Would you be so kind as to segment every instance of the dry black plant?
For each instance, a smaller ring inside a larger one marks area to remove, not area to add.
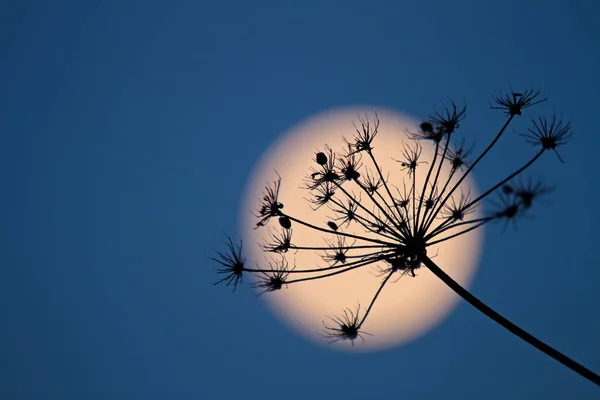
[[[508,118],[489,144],[475,159],[471,159],[472,148],[451,148],[450,141],[466,116],[466,107],[460,107],[453,103],[441,112],[436,112],[412,131],[406,131],[409,144],[403,143],[402,159],[396,160],[406,176],[405,182],[390,182],[376,159],[373,145],[379,129],[379,120],[359,117],[352,140],[344,137],[345,151],[337,153],[327,146],[314,157],[315,166],[311,168],[303,183],[313,197],[308,199],[314,210],[327,205],[335,215],[326,228],[298,218],[286,210],[279,196],[281,177],[265,188],[258,208],[256,229],[275,229],[264,227],[274,218],[280,223],[276,231],[270,230],[268,242],[261,244],[262,250],[277,257],[269,257],[265,268],[245,266],[241,244],[236,247],[228,237],[228,253],[218,253],[219,273],[225,276],[217,282],[237,287],[244,274],[255,275],[258,288],[264,293],[283,289],[289,285],[329,277],[375,264],[381,284],[363,313],[360,308],[343,310],[341,316],[329,317],[323,323],[325,339],[331,342],[347,340],[353,344],[359,337],[363,342],[368,334],[361,329],[380,293],[392,277],[415,277],[419,268],[426,267],[456,293],[484,314],[514,334],[581,375],[600,385],[599,376],[515,325],[483,303],[443,271],[428,255],[428,248],[467,233],[492,222],[501,222],[505,229],[528,211],[536,200],[552,189],[536,181],[523,179],[521,174],[550,150],[558,155],[557,148],[565,144],[571,135],[571,124],[555,117],[534,119],[531,129],[521,135],[537,149],[529,160],[477,197],[461,189],[462,183],[504,134],[515,117],[521,116],[524,110],[547,100],[536,90],[527,90],[520,93],[512,91],[493,100],[490,108],[504,111]],[[287,251],[318,252],[328,266],[317,268],[291,268],[286,260]],[[291,229],[295,223],[331,237],[321,245],[294,244]],[[492,199],[488,212],[480,216],[472,216],[483,200]],[[432,146],[434,155],[428,160],[421,160],[423,146]],[[425,168],[425,184],[417,188],[415,174]],[[365,234],[348,233],[344,230],[351,224]]]

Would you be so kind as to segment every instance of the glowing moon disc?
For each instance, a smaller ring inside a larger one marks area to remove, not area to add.
[[[388,183],[403,191],[403,181],[409,190],[413,181],[394,159],[401,159],[404,144],[415,145],[407,136],[405,130],[415,131],[418,122],[404,115],[374,107],[355,107],[331,110],[305,120],[280,137],[265,153],[257,164],[248,182],[241,210],[241,230],[249,266],[256,263],[265,268],[265,256],[278,256],[264,251],[256,244],[268,240],[270,232],[280,232],[281,228],[275,219],[266,226],[255,230],[257,220],[255,215],[264,187],[277,179],[276,170],[282,178],[279,198],[287,214],[327,229],[326,224],[334,213],[325,206],[316,211],[311,208],[311,193],[302,187],[311,167],[319,167],[315,162],[315,153],[323,151],[325,143],[335,151],[342,152],[345,146],[342,137],[352,141],[358,116],[373,120],[376,111],[380,122],[379,131],[373,143],[375,157]],[[365,336],[364,344],[359,338],[351,347],[349,341],[339,341],[330,348],[370,351],[398,345],[414,339],[436,326],[454,307],[458,297],[427,269],[422,267],[415,278],[406,275],[397,281],[393,276],[378,298],[362,329],[374,336]],[[285,288],[262,296],[273,311],[294,330],[315,343],[330,346],[323,336],[323,322],[330,322],[327,316],[339,316],[345,308],[355,309],[360,303],[362,314],[377,290],[383,278],[377,272],[376,265],[364,267],[328,278],[292,284]],[[428,255],[453,278],[466,287],[471,280],[478,264],[482,241],[482,231],[479,229],[427,249]],[[294,223],[291,243],[297,246],[327,246],[327,240],[332,242],[336,236],[315,231]],[[290,266],[295,264],[297,270],[328,266],[322,259],[323,252],[300,250],[296,252],[291,250],[285,254]],[[431,162],[435,146],[430,142],[421,142],[423,150],[420,160]],[[429,164],[422,163],[417,170],[416,181],[419,195]],[[469,192],[473,199],[477,194],[473,180],[468,177],[461,186],[462,194]],[[344,232],[362,234],[362,227],[350,225]],[[346,182],[343,187],[353,189],[357,194],[361,191],[354,182]],[[373,166],[363,152],[362,159],[363,168]],[[448,176],[449,168],[441,170],[443,178]],[[289,279],[302,277],[304,274],[290,274]],[[477,212],[466,217],[470,219],[479,217]]]

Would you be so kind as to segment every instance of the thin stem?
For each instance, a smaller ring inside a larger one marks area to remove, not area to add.
[[[362,262],[374,259],[384,259],[386,256],[391,254],[392,249],[387,250],[382,250],[377,252],[354,256],[349,256],[346,258],[362,258],[362,259],[343,264],[333,265],[326,267],[299,270],[293,269],[284,271],[287,274],[291,274],[314,273],[325,272],[333,270],[338,270],[344,268],[348,270],[355,266],[362,263]],[[252,273],[258,273],[281,272],[281,269],[273,269],[251,268],[244,267],[242,271]],[[328,250],[332,250],[330,247]]]
[[[461,235],[465,234],[478,228],[493,219],[494,218],[489,218],[491,219],[485,219],[481,222],[476,225],[447,237],[430,242],[427,243],[427,246],[431,246],[451,239]]]
[[[394,219],[388,215],[385,208],[381,206],[365,186],[364,186],[358,181],[354,181],[367,195],[373,203],[394,226],[398,231],[402,231],[399,225],[397,225]],[[403,239],[399,233],[395,231],[390,232],[399,239]],[[370,214],[385,226],[386,224],[373,214],[371,212]],[[391,208],[387,204],[383,198],[382,199],[386,207],[391,210]],[[344,188],[339,187],[344,191]],[[367,209],[361,206],[362,208]]]
[[[388,186],[386,181],[383,177],[381,170],[371,150],[368,150],[367,152],[371,159],[377,171],[385,189],[393,204],[394,208],[400,217],[401,221],[399,222],[405,222],[398,208],[398,205],[394,202],[394,198],[391,193]],[[387,207],[393,209],[389,206],[387,204],[381,195],[377,193]]]
[[[425,236],[425,240],[427,241],[440,234],[448,230],[456,228],[460,226],[489,221],[495,217],[484,217],[480,218],[464,221],[454,223],[450,225],[447,224],[452,223],[452,219],[445,220],[444,222],[435,228],[432,232]]]
[[[342,232],[321,228],[293,217],[284,213],[280,213],[281,215],[286,217],[293,221],[308,227],[325,233],[343,236],[370,242],[374,243],[378,243],[387,246],[397,246],[397,244],[390,243],[383,241],[375,239],[364,237]]]
[[[466,210],[475,204],[506,183],[521,173],[530,166],[544,153],[545,149],[542,148],[536,155],[523,166],[514,172],[506,178],[498,183],[481,195],[469,203],[465,208]]]
[[[448,177],[441,191],[438,195],[436,204],[434,208],[439,204],[439,201],[442,197],[444,193],[451,181],[456,171],[456,169],[452,169],[448,176]],[[436,213],[432,212],[429,216],[429,217],[424,226],[422,229],[422,232],[427,232],[431,225],[435,219]],[[443,208],[444,204],[441,204],[440,207]]]
[[[452,135],[452,131],[447,135],[446,142],[440,163],[438,166],[438,170],[437,170],[432,189],[430,193],[430,198],[433,194],[433,191],[437,184],[439,177],[447,152],[449,145],[450,139]]]
[[[383,288],[394,272],[393,269],[386,277],[381,284],[373,298],[363,317],[361,321],[357,326],[357,330],[358,329],[362,326],[365,321],[375,302],[381,292]]]
[[[485,304],[455,281],[430,259],[424,254],[422,261],[434,274],[456,293],[482,313],[515,335],[564,365],[580,375],[588,379],[600,387],[600,376],[543,342],[511,322]]]
[[[378,231],[372,221],[370,221],[364,217],[357,214],[355,216],[355,221],[357,222],[366,230],[381,237],[394,241],[398,241],[403,243],[403,239],[397,236],[390,236],[384,233],[398,234],[394,231],[387,225],[382,222],[381,221],[381,225],[378,225],[382,228],[381,231]]]
[[[464,208],[466,210],[474,206],[480,201],[512,179],[523,172],[530,166],[544,153],[545,149],[542,149],[524,165],[520,168],[515,171],[507,177],[482,194],[472,201],[467,204]],[[450,216],[433,231],[428,235],[429,239],[436,235],[436,230],[438,234],[446,230],[454,227],[460,225],[460,224],[453,225],[447,228],[443,228],[452,221],[452,216]],[[433,243],[432,244],[449,239],[447,238]],[[454,235],[448,238],[451,238],[458,235]]]
[[[338,183],[335,181],[335,185],[350,199],[359,207],[365,211],[375,219],[379,223],[383,226],[387,226],[384,222],[373,213],[365,207],[359,202]],[[382,211],[385,217],[389,220],[393,222],[390,218],[385,211],[377,202],[364,186],[360,182],[356,181],[354,182],[368,195],[372,202],[376,205],[378,209]],[[394,231],[389,232],[397,239],[403,239],[396,231]]]
[[[412,216],[413,217],[408,220],[413,219],[413,236],[417,236],[417,225],[415,220],[416,216],[416,208],[415,210],[416,204],[415,194],[416,190],[416,167],[412,172],[412,198],[413,196],[412,202],[413,212]]]
[[[419,222],[423,200],[425,196],[426,191],[429,178],[434,167],[437,159],[439,147],[439,142],[436,142],[433,159],[427,174],[423,187],[420,199],[419,200],[419,205],[418,205],[416,218],[414,223],[415,225],[415,229],[418,230],[419,228]],[[425,219],[425,212],[422,218]],[[432,186],[432,193],[434,189]]]
[[[366,249],[373,248],[392,247],[396,247],[391,245],[384,246],[380,245],[371,245],[349,246],[335,246],[334,248],[330,247],[318,247],[304,246],[300,246],[290,245],[289,248],[291,250],[314,250],[329,251],[333,249],[345,250],[346,249]]]
[[[394,226],[405,236],[409,236],[411,232],[406,230],[406,221],[398,209],[398,205],[395,202],[393,198],[391,200],[394,207],[399,214],[399,217],[400,225],[396,225],[393,220],[391,221]],[[381,199],[387,208],[389,208],[392,213],[392,216],[396,217],[396,214],[394,214],[393,209],[388,205],[386,201],[383,197],[379,192],[380,191],[376,191],[377,196]]]
[[[392,230],[385,224],[379,219],[375,215],[374,218],[376,219],[382,224],[380,225],[386,229],[383,230],[397,236],[389,236],[380,232],[373,230],[368,224],[373,223],[366,218],[356,213],[354,215],[354,221],[358,222],[362,227],[371,232],[384,238],[394,241],[399,240],[402,242],[402,239],[398,236],[396,232]],[[349,195],[346,191],[342,190],[350,199],[360,207],[365,208],[357,200],[352,197],[349,197]],[[345,207],[339,202],[334,199],[329,200],[342,209]],[[335,212],[342,214],[334,209],[331,209]],[[339,219],[343,219],[343,217],[334,220],[338,221]]]
[[[502,135],[514,117],[514,114],[511,114],[505,123],[496,136],[488,146],[469,167],[467,170],[455,184],[436,210],[432,215],[430,221],[434,219],[451,196],[469,174],[491,149],[496,143]]]
[[[356,264],[347,268],[343,269],[327,274],[310,277],[287,281],[286,284],[298,283],[300,282],[314,280],[328,277],[336,275],[347,272],[351,270],[359,268],[383,260],[385,257],[383,255],[376,257],[371,258],[373,259],[365,260],[364,262]],[[347,264],[343,266],[347,266]]]

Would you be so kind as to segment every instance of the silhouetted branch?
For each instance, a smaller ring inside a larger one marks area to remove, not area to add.
[[[492,309],[482,302],[450,277],[430,259],[425,255],[422,260],[425,265],[441,280],[455,292],[470,304],[487,316],[515,335],[574,371],[579,374],[600,386],[600,376],[548,345],[514,324]]]
[[[262,294],[281,290],[292,284],[324,279],[373,265],[376,276],[384,278],[370,300],[363,315],[360,308],[343,310],[340,316],[328,317],[328,322],[323,322],[325,338],[332,343],[347,339],[354,345],[355,340],[371,334],[360,330],[367,318],[375,312],[374,305],[386,284],[394,277],[415,276],[422,263],[454,291],[484,314],[521,338],[596,384],[600,383],[597,375],[534,337],[489,308],[446,274],[427,255],[427,249],[471,232],[492,221],[504,221],[504,229],[526,213],[539,197],[550,192],[551,188],[533,180],[522,180],[522,174],[541,158],[542,154],[549,150],[556,152],[572,135],[570,122],[563,122],[554,115],[551,119],[537,118],[526,134],[521,134],[528,143],[539,147],[539,151],[521,166],[473,199],[463,183],[500,139],[516,116],[520,116],[524,110],[547,100],[539,96],[539,91],[527,90],[521,93],[510,90],[506,95],[496,97],[491,108],[504,111],[508,118],[474,162],[469,161],[471,150],[464,147],[464,140],[458,148],[451,147],[451,138],[466,116],[466,107],[458,108],[454,102],[442,111],[432,114],[413,131],[404,130],[412,145],[404,144],[399,171],[406,176],[393,186],[375,155],[374,142],[379,131],[380,120],[359,117],[352,140],[344,138],[345,152],[337,153],[329,146],[314,154],[313,163],[301,186],[310,192],[308,200],[313,211],[326,205],[334,214],[322,226],[299,218],[286,210],[280,198],[281,176],[264,188],[256,216],[258,220],[255,229],[269,229],[259,246],[268,255],[266,267],[247,268],[242,253],[242,243],[237,247],[229,237],[225,244],[228,250],[210,258],[219,264],[217,273],[224,276],[214,284],[232,285],[234,290],[246,274],[255,277],[254,287]],[[314,252],[328,265],[315,268],[311,265],[290,268],[287,258],[291,249],[295,253]],[[313,234],[304,236],[325,241],[321,244],[292,242],[292,226],[299,226]],[[474,214],[484,200],[492,206],[486,215]],[[429,160],[422,160],[423,146],[429,146],[433,152]],[[263,228],[276,220],[281,230]],[[417,187],[417,174],[424,179],[422,187]],[[392,196],[391,187],[397,188],[398,197]],[[357,185],[358,196],[348,185]],[[428,165],[427,172],[420,172],[424,165]]]

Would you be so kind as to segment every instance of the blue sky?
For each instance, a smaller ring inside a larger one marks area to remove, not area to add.
[[[232,295],[227,288],[213,287],[214,267],[204,256],[220,245],[223,231],[235,234],[243,185],[259,156],[282,132],[305,117],[335,106],[373,103],[424,118],[444,100],[456,99],[469,105],[463,133],[482,145],[504,119],[488,107],[489,96],[509,88],[537,87],[550,96],[549,101],[518,121],[515,129],[527,129],[529,116],[556,111],[573,122],[574,137],[561,151],[565,165],[550,153],[535,169],[536,175],[558,188],[513,230],[487,229],[483,261],[471,289],[478,296],[517,323],[596,372],[600,371],[600,324],[595,311],[599,303],[600,274],[596,255],[598,212],[594,207],[600,188],[593,165],[600,141],[593,118],[600,105],[600,54],[599,5],[594,1],[337,1],[220,1],[8,1],[0,6],[0,167],[2,223],[0,227],[0,393],[5,399],[258,398],[401,398],[524,399],[598,398],[600,389],[498,327],[466,304],[461,304],[437,329],[407,346],[375,354],[344,354],[313,346],[284,327],[246,286]],[[515,162],[527,158],[533,150],[511,130],[512,137],[501,143],[477,172],[479,185],[492,184]]]

